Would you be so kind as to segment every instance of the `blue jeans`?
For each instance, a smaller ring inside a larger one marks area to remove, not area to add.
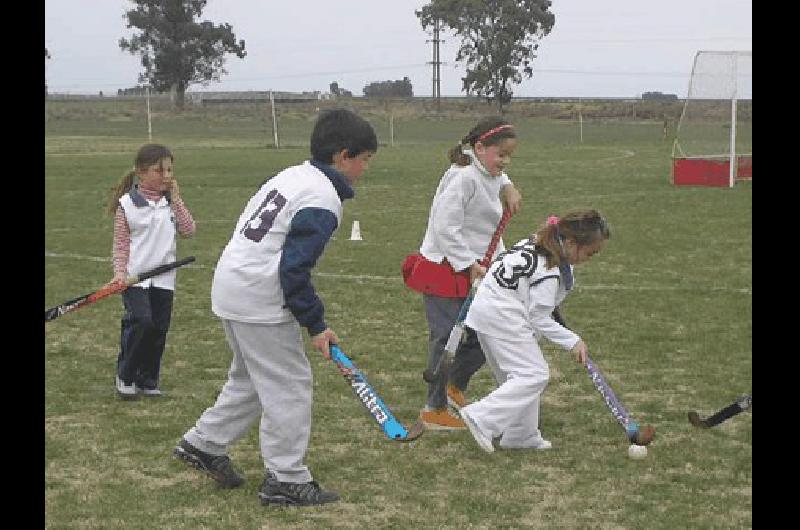
[[[140,388],[154,389],[158,387],[161,360],[165,346],[167,333],[170,325],[174,291],[166,289],[130,287],[122,293],[125,312],[121,322],[120,350],[117,365],[117,375],[126,384],[136,383]]]

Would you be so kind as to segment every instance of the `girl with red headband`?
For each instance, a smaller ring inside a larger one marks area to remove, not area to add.
[[[428,368],[436,374],[428,385],[427,402],[419,417],[428,428],[438,430],[457,430],[466,428],[462,420],[448,410],[448,403],[457,409],[467,404],[463,393],[472,376],[486,361],[474,332],[466,330],[465,337],[455,354],[450,370],[435,370],[440,363],[450,333],[457,320],[460,309],[474,280],[482,278],[487,269],[479,264],[505,209],[513,215],[520,209],[521,196],[505,172],[517,145],[517,134],[512,124],[498,116],[482,119],[449,153],[450,165],[441,178],[431,206],[426,232],[419,252],[408,257],[403,267],[403,275],[408,287],[422,293],[429,330]],[[500,240],[495,255],[505,248]]]

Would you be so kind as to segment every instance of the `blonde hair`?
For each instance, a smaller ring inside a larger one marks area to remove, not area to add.
[[[478,141],[487,146],[495,145],[506,139],[517,137],[514,129],[510,122],[500,117],[493,116],[481,119],[460,142],[460,143],[449,150],[448,154],[450,162],[459,166],[468,166],[471,162],[471,158],[467,154],[463,152],[463,146],[469,145],[472,149]]]
[[[114,216],[118,206],[119,199],[133,187],[134,182],[134,178],[138,172],[146,170],[148,167],[168,158],[174,162],[174,158],[171,152],[166,146],[159,144],[146,144],[140,147],[135,158],[133,169],[125,173],[119,183],[110,190],[110,195],[107,207],[107,211],[109,215]]]
[[[554,221],[547,224],[530,237],[536,239],[536,245],[546,251],[548,268],[559,266],[565,258],[563,253],[562,242],[567,239],[573,239],[579,247],[593,244],[601,240],[606,240],[610,238],[610,229],[605,219],[599,211],[592,209],[576,209],[569,212],[559,218],[551,217]]]

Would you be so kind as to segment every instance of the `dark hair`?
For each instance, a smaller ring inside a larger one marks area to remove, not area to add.
[[[461,141],[461,143],[452,148],[448,153],[449,159],[451,163],[461,166],[466,166],[470,164],[471,160],[469,156],[463,152],[462,147],[468,145],[474,148],[475,144],[479,141],[486,146],[490,146],[495,145],[506,139],[517,137],[514,129],[510,122],[498,116],[492,116],[481,119],[469,132]]]
[[[334,155],[346,149],[349,157],[353,157],[365,152],[376,152],[378,148],[377,138],[374,130],[368,122],[350,110],[344,109],[330,109],[322,112],[316,122],[310,140],[310,151],[314,159],[327,164],[332,163]]]
[[[117,208],[119,198],[130,190],[133,185],[133,179],[137,171],[144,171],[150,166],[155,164],[167,158],[174,162],[173,154],[166,146],[159,144],[145,144],[140,147],[135,158],[133,168],[124,174],[120,183],[112,188],[107,208],[107,212],[113,216]]]
[[[559,218],[557,224],[547,224],[535,233],[536,245],[547,251],[547,267],[549,268],[560,265],[563,258],[562,240],[573,239],[580,246],[590,245],[600,240],[606,240],[610,238],[610,229],[607,222],[599,211],[592,209],[577,209],[569,212]]]

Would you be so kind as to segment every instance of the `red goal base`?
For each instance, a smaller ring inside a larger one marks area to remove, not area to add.
[[[728,187],[730,183],[730,166],[729,159],[673,158],[672,177],[673,185],[687,185],[721,187]],[[736,180],[752,180],[752,156],[743,156],[737,158]]]

